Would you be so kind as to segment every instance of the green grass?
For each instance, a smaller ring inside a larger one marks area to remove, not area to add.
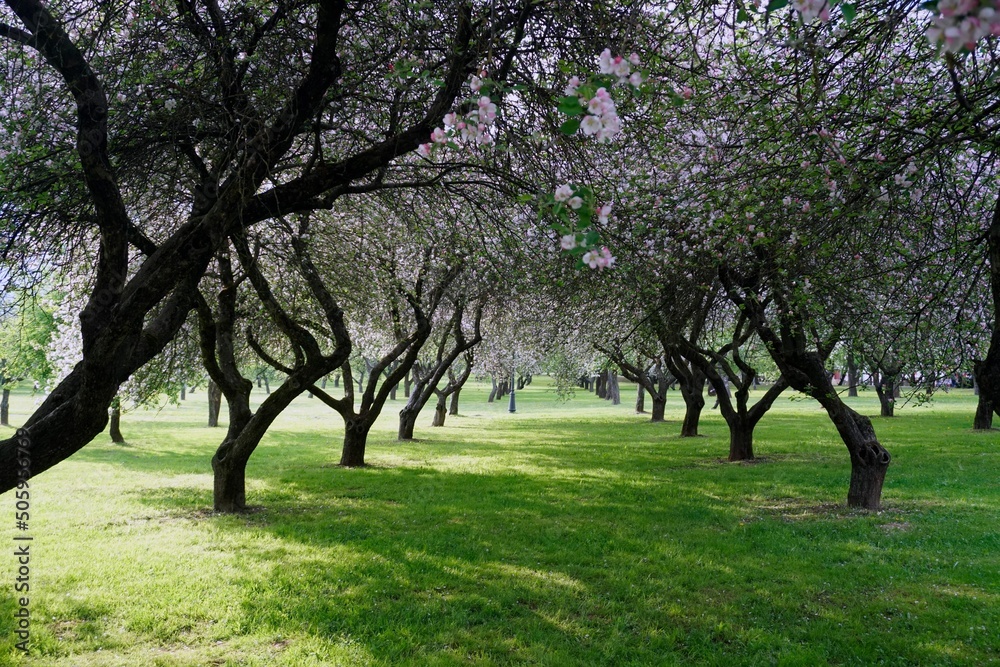
[[[394,405],[370,437],[367,469],[338,469],[342,422],[316,400],[300,399],[279,419],[249,464],[248,502],[260,508],[243,516],[212,515],[210,457],[223,431],[205,428],[205,394],[199,391],[180,406],[123,417],[127,446],[113,446],[105,436],[33,482],[32,654],[20,658],[10,649],[11,586],[0,588],[0,665],[66,666],[381,665],[1000,665],[1000,435],[969,430],[974,402],[968,391],[941,395],[932,407],[902,409],[894,419],[875,419],[881,439],[893,455],[880,513],[858,513],[844,508],[849,468],[846,450],[816,404],[782,398],[758,428],[755,465],[727,464],[727,430],[716,412],[705,409],[701,438],[679,439],[680,397],[671,391],[665,425],[584,394],[559,404],[542,379],[518,395],[518,414],[508,415],[506,401],[487,405],[482,385],[462,392],[462,415],[432,430],[429,409],[417,424],[417,443],[396,443]],[[14,423],[30,411],[31,397],[14,395]],[[871,393],[853,402],[866,414],[878,414]],[[0,558],[0,578],[12,582],[12,557]],[[14,496],[0,497],[12,516]]]

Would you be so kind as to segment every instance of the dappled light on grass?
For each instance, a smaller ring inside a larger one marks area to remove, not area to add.
[[[45,536],[44,568],[39,584],[34,665],[233,665],[681,664],[984,664],[998,655],[1000,640],[977,628],[1000,624],[997,522],[1000,496],[995,486],[997,437],[967,431],[969,415],[952,396],[933,409],[903,410],[879,429],[894,455],[882,513],[846,509],[847,455],[823,414],[800,402],[781,401],[759,427],[758,448],[765,462],[749,465],[723,463],[728,436],[718,414],[705,411],[702,439],[678,439],[679,397],[671,393],[664,425],[584,394],[568,404],[555,403],[539,380],[520,394],[516,418],[485,402],[481,385],[462,394],[466,414],[437,429],[418,421],[416,443],[398,443],[391,413],[373,434],[368,468],[340,469],[336,426],[318,402],[298,399],[287,418],[264,441],[248,468],[248,514],[213,514],[208,459],[224,429],[175,427],[166,408],[155,422],[127,414],[130,448],[99,442],[39,478],[39,536]],[[179,424],[204,407],[200,401],[174,410]]]

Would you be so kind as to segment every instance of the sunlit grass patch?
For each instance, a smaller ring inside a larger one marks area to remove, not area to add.
[[[518,413],[487,402],[483,385],[462,392],[462,414],[433,429],[426,414],[418,423],[416,443],[396,443],[393,405],[388,407],[370,442],[366,469],[337,468],[342,424],[317,401],[300,398],[267,435],[248,468],[248,513],[230,516],[212,513],[210,458],[224,430],[203,428],[204,393],[194,394],[183,406],[125,415],[126,448],[99,439],[76,456],[36,479],[33,655],[14,664],[68,667],[107,665],[417,665],[622,664],[982,665],[1000,662],[1000,570],[998,434],[970,431],[973,401],[968,392],[953,392],[933,406],[901,410],[895,419],[875,420],[880,437],[893,454],[880,513],[846,509],[847,452],[823,413],[810,403],[782,398],[758,428],[754,465],[726,463],[727,431],[717,413],[705,408],[701,439],[678,438],[681,401],[672,391],[664,425],[581,392],[570,403],[558,403],[542,378],[518,395]],[[877,415],[875,398],[863,395],[855,405]],[[4,615],[12,602],[0,596]]]

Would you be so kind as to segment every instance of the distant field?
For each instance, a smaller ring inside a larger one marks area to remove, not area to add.
[[[32,655],[23,659],[12,647],[14,558],[0,557],[0,666],[112,667],[385,665],[1000,665],[1000,432],[972,433],[973,398],[969,390],[940,394],[931,406],[902,408],[894,419],[873,419],[881,440],[893,455],[879,514],[845,509],[849,464],[846,449],[816,403],[782,397],[757,430],[755,464],[729,464],[726,426],[708,401],[699,438],[679,439],[680,393],[670,392],[666,424],[633,413],[634,387],[622,384],[623,404],[615,407],[584,392],[561,404],[543,377],[517,396],[517,414],[507,414],[507,400],[487,405],[485,385],[473,385],[462,393],[461,413],[442,428],[430,428],[430,407],[418,423],[415,443],[395,442],[397,404],[391,404],[370,439],[366,469],[338,468],[342,421],[318,401],[300,397],[275,425],[248,466],[248,500],[256,510],[240,517],[212,514],[210,458],[225,429],[208,429],[203,389],[178,406],[125,414],[122,427],[129,444],[113,446],[106,435],[32,483]],[[9,517],[3,554],[12,552],[14,497],[0,496],[0,515]],[[12,423],[23,421],[35,399],[21,392],[13,396]],[[879,414],[872,391],[851,403],[867,415]]]

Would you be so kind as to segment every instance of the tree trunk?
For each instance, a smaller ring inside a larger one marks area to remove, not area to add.
[[[341,460],[340,465],[346,467],[361,467],[365,465],[365,452],[367,437],[371,425],[363,420],[356,420],[345,420],[345,433]]]
[[[181,385],[180,392],[180,400],[186,400],[186,383],[182,383]]]
[[[488,398],[488,403],[493,403],[496,397],[498,389],[498,385],[494,376],[491,376],[492,388]]]
[[[446,397],[440,396],[436,404],[432,422],[432,426],[438,426],[436,427],[444,426],[446,415]]]
[[[858,369],[853,351],[848,354],[848,368],[849,380],[848,397],[858,397]]]
[[[125,440],[120,428],[121,411],[120,406],[117,402],[112,404],[110,416],[109,434],[113,443],[120,444],[124,444]]]
[[[462,389],[457,387],[451,396],[448,414],[453,416],[459,414],[459,395]]]
[[[753,437],[754,425],[743,419],[736,418],[728,424],[730,433],[730,441],[729,462],[742,461],[754,459],[753,444]]]
[[[398,440],[412,440],[414,436],[415,424],[419,411],[411,408],[409,404],[401,410],[399,414]]]
[[[393,385],[390,391],[389,395],[389,399],[393,401],[397,400],[397,397],[398,383]]]
[[[618,405],[621,403],[619,382],[617,372],[612,371],[610,374],[609,389],[609,398],[612,402],[613,405]]]
[[[873,510],[879,510],[882,489],[887,469],[892,457],[877,440],[874,430],[869,419],[844,406],[845,417],[838,424],[838,419],[831,415],[850,451],[852,470],[848,496],[848,506]]]
[[[635,412],[638,414],[645,414],[645,396],[646,392],[642,384],[637,384],[637,392],[635,408]]]
[[[878,398],[880,402],[880,417],[894,417],[894,407],[893,390],[894,380],[893,376],[887,375],[881,375],[874,380],[874,386]]]
[[[656,395],[652,395],[653,407],[652,405],[651,420],[653,422],[662,422],[665,420],[664,413],[665,415],[666,398]]]
[[[688,395],[684,394],[685,405],[686,409],[681,431],[681,437],[693,437],[698,436],[698,430],[700,419],[700,415],[705,404],[704,396],[700,393],[696,393]]]
[[[411,373],[408,371],[404,377],[404,397],[409,398],[411,394],[411,386],[412,382]]]
[[[996,409],[994,402],[992,401],[990,392],[979,391],[977,407],[975,415],[973,428],[976,430],[988,430],[992,429],[993,416]],[[985,361],[978,361],[974,363],[973,376],[974,386],[978,388],[980,385],[978,376],[984,372]]]
[[[218,423],[221,406],[222,392],[220,387],[213,381],[209,379],[207,392],[208,398],[208,407],[209,411],[208,422],[208,427],[218,427]]]
[[[700,419],[700,415],[705,404],[704,392],[705,380],[704,373],[692,367],[691,378],[680,383],[680,390],[685,403],[685,415],[681,430],[681,437],[697,437]]]
[[[8,388],[4,388],[2,392],[2,398],[0,398],[0,425],[9,426],[9,403],[10,391]]]
[[[214,478],[213,491],[213,507],[215,511],[220,512],[232,513],[244,511],[246,507],[245,483],[247,459],[230,455],[225,455],[225,444],[218,449],[222,454],[218,452],[213,456],[212,465]]]
[[[270,395],[272,393],[271,392],[268,379],[266,376],[263,378],[264,382],[264,386],[266,395]]]

